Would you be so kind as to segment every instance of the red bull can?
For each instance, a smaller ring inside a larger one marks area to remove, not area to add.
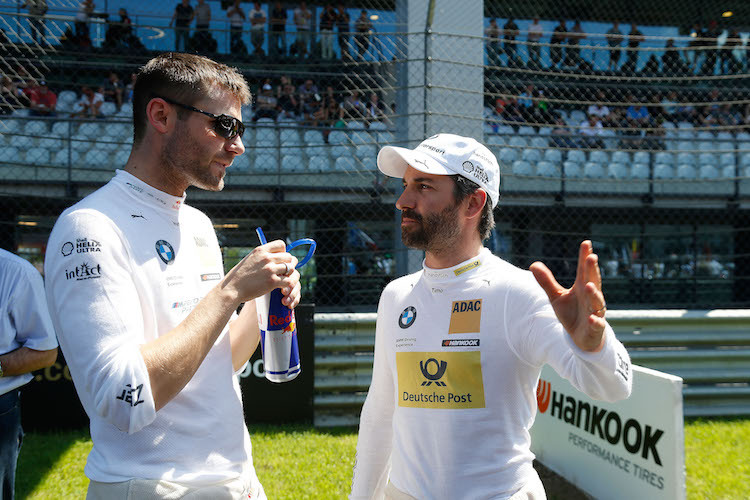
[[[261,346],[265,376],[269,381],[278,383],[290,381],[297,377],[301,371],[296,323],[294,311],[282,304],[283,295],[279,289],[274,289],[269,293],[255,299],[261,339]],[[307,254],[295,267],[300,268],[310,260],[316,248],[316,242],[308,238],[304,238],[287,245],[287,251],[301,245],[311,245]],[[255,228],[262,245],[268,243],[261,228]]]
[[[293,380],[301,371],[296,323],[294,311],[283,305],[281,301],[283,296],[278,288],[269,293],[256,299],[261,339],[261,346],[265,376],[270,381],[279,383]]]

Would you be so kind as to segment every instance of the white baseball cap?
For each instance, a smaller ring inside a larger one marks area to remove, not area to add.
[[[424,173],[438,175],[459,175],[474,182],[487,193],[493,208],[497,205],[499,197],[500,175],[499,165],[495,156],[489,149],[474,139],[446,133],[440,133],[425,140],[413,150],[401,147],[387,146],[380,150],[377,159],[377,164],[380,171],[391,177],[402,178],[408,165]]]

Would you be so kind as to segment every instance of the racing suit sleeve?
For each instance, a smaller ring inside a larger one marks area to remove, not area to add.
[[[606,325],[604,347],[598,352],[585,352],[574,343],[557,318],[548,298],[541,287],[537,283],[529,272],[527,278],[516,288],[508,292],[505,303],[505,314],[511,347],[522,360],[531,365],[540,367],[547,362],[560,376],[570,381],[575,388],[595,399],[611,402],[628,398],[632,389],[632,369],[629,356],[625,348],[615,335],[610,325]]]
[[[388,310],[387,304],[388,287],[381,296],[378,309],[372,381],[361,413],[357,447],[352,482],[352,487],[349,500],[380,499],[384,497],[384,490],[389,478],[393,433],[392,423],[395,406],[395,391],[393,375],[387,350],[392,348],[392,343],[388,343],[383,318],[392,316]]]
[[[45,263],[46,291],[49,309],[58,338],[81,402],[89,415],[95,414],[123,432],[134,433],[154,421],[156,414],[148,372],[139,347],[144,343],[144,321],[139,293],[131,276],[134,271],[123,236],[111,220],[95,211],[80,209],[70,213],[64,213],[58,220],[50,236]],[[97,246],[98,251],[76,252],[79,240]]]

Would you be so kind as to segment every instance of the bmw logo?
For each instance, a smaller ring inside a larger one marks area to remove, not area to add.
[[[164,240],[158,240],[155,245],[156,252],[159,257],[164,263],[169,265],[174,261],[175,257],[175,253],[173,248],[170,243]]]
[[[410,306],[405,308],[399,317],[398,322],[399,327],[403,329],[409,328],[415,321],[417,316],[417,312],[416,307]]]

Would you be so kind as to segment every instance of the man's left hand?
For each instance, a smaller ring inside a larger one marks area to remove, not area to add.
[[[548,296],[551,304],[559,320],[577,346],[585,351],[595,352],[601,350],[604,344],[604,332],[606,325],[604,318],[606,306],[601,286],[601,276],[598,264],[598,256],[593,253],[593,247],[590,239],[581,243],[580,247],[575,281],[572,287],[568,289],[563,288],[556,280],[552,273],[546,265],[540,262],[535,262],[529,267],[536,279]]]

